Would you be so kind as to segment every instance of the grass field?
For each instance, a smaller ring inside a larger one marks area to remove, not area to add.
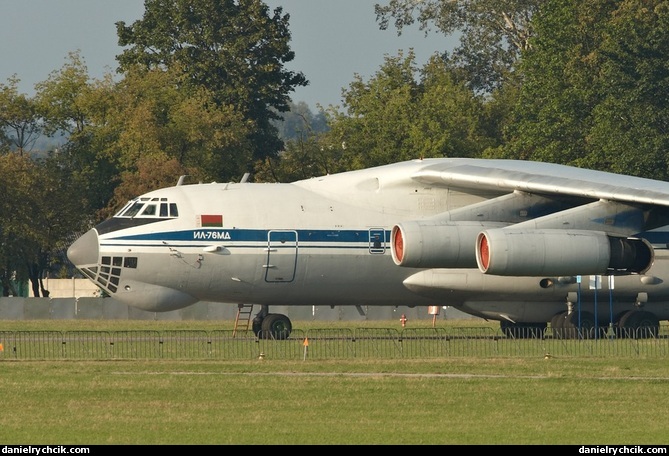
[[[504,444],[669,445],[669,364],[666,359],[622,358],[479,358],[474,356],[465,358],[396,360],[376,359],[279,361],[275,360],[223,361],[156,360],[146,361],[0,361],[0,383],[3,396],[0,417],[0,441],[4,444],[64,444],[81,445],[104,444]],[[156,322],[55,322],[2,322],[2,330],[72,330],[85,328],[94,330],[143,329],[155,326]],[[184,328],[209,329],[208,322],[160,322],[160,327],[184,324]]]

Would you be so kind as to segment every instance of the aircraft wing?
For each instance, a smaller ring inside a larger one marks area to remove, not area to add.
[[[648,179],[555,164],[514,160],[448,160],[429,164],[411,176],[421,183],[447,187],[518,191],[533,193],[560,195],[642,204],[669,206],[669,183]]]
[[[427,160],[410,175],[413,180],[427,185],[481,195],[493,195],[472,204],[456,207],[430,218],[400,222],[391,231],[391,248],[395,263],[401,266],[425,268],[439,268],[478,267],[484,274],[512,276],[603,274],[624,274],[645,273],[655,260],[653,246],[640,234],[669,224],[669,183],[636,177],[547,163],[512,160],[459,159]]]

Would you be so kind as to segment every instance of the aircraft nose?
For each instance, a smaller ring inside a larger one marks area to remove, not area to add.
[[[97,231],[95,229],[91,229],[74,242],[67,250],[67,257],[75,266],[79,267],[87,265],[94,265],[98,263],[99,247]]]

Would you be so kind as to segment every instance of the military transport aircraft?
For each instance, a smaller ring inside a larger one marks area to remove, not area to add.
[[[87,277],[116,300],[147,311],[171,311],[202,301],[239,305],[260,305],[252,325],[256,336],[288,338],[293,325],[286,315],[270,312],[269,306],[451,306],[474,316],[498,321],[506,335],[521,335],[525,330],[542,331],[550,324],[553,331],[577,328],[590,335],[600,327],[622,334],[641,328],[656,336],[660,321],[669,319],[669,252],[662,227],[669,224],[669,183],[548,163],[490,159],[437,158],[414,160],[287,183],[213,183],[183,184],[183,178],[173,187],[156,190],[135,198],[112,217],[86,232],[68,248],[68,258]]]

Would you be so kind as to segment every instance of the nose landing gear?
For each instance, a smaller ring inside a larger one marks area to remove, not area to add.
[[[263,305],[258,313],[254,318],[252,322],[252,329],[255,335],[260,339],[268,339],[283,340],[288,339],[292,330],[292,324],[289,318],[285,314],[269,313],[268,306]]]

